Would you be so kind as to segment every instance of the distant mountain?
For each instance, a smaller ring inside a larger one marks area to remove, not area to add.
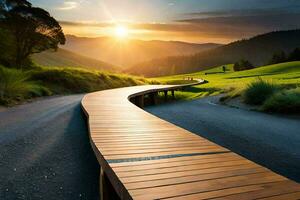
[[[124,67],[128,67],[138,63],[148,61],[154,59],[168,56],[189,55],[220,46],[219,44],[197,44],[181,42],[171,41],[153,41],[131,40],[118,40],[113,38],[105,37],[92,38],[72,36],[71,34],[66,36],[67,41],[65,45],[60,48],[66,49],[91,58],[102,60],[106,62],[111,63],[118,66]]]
[[[35,54],[32,57],[34,61],[38,64],[45,66],[69,67],[79,67],[83,68],[99,70],[114,71],[118,69],[118,67],[114,66],[114,65],[84,56],[72,52],[67,50],[62,49],[58,49],[56,52],[52,51],[46,51],[41,53]]]
[[[143,75],[149,77],[169,75],[187,73],[194,72],[216,66],[226,64],[233,63],[241,59],[247,59],[255,65],[258,66],[266,64],[275,52],[282,51],[289,52],[298,47],[300,47],[300,30],[293,30],[289,31],[281,31],[273,32],[257,36],[250,39],[238,41],[219,47],[188,56],[179,56],[154,59],[148,62],[140,63],[131,67],[126,71],[133,74]]]

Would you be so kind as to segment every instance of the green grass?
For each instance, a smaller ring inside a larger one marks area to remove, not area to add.
[[[286,113],[290,114],[293,113],[300,113],[300,87],[293,89],[286,89],[279,92],[275,93],[262,104],[261,110],[269,112],[273,112]]]
[[[50,95],[51,93],[47,88],[40,85],[35,82],[29,80],[30,78],[30,73],[14,69],[10,69],[0,66],[0,104],[7,105],[11,104],[17,101],[21,101],[28,98],[36,97],[41,96]]]
[[[122,74],[115,74],[107,72],[86,70],[82,69],[71,68],[51,67],[38,67],[31,71],[31,79],[40,83],[48,88],[56,94],[84,93],[89,92],[106,89],[113,88],[137,85],[146,84],[151,83],[144,79],[139,77],[135,77]]]
[[[263,80],[260,78],[257,79],[257,80],[249,84],[248,85],[245,89],[242,96],[243,96],[243,100],[246,104],[255,105],[260,105],[264,103],[267,99],[279,90],[279,87],[276,85],[270,82]]]
[[[248,85],[259,77],[266,81],[272,82],[286,88],[291,88],[295,87],[300,84],[300,62],[299,61],[295,62],[291,62],[261,67],[250,70],[238,72],[234,72],[232,69],[233,65],[227,65],[227,69],[231,69],[225,73],[209,74],[205,75],[205,73],[218,72],[222,72],[222,66],[216,67],[209,70],[197,72],[198,73],[187,74],[172,76],[153,78],[152,80],[159,81],[165,83],[176,80],[182,80],[187,77],[201,78],[206,80],[210,82],[204,85],[195,86],[194,88],[201,88],[201,90],[196,89],[191,92],[187,91],[179,95],[184,96],[185,99],[190,99],[223,93],[227,93],[227,98],[231,98],[233,97],[240,96]],[[213,90],[215,92],[209,92]]]
[[[155,81],[150,81],[141,77],[130,76],[123,74],[116,74],[102,71],[88,70],[77,68],[49,67],[32,67],[32,69],[28,71],[23,71],[1,67],[0,70],[0,104],[13,104],[19,102],[38,96],[44,96],[54,94],[63,94],[85,93],[107,89],[130,86],[159,83]]]

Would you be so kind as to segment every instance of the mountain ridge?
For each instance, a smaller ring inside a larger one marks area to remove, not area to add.
[[[171,75],[195,72],[215,66],[223,65],[237,62],[241,59],[247,59],[255,65],[257,66],[266,64],[271,58],[274,53],[281,51],[289,52],[298,47],[300,47],[300,28],[295,30],[281,31],[276,31],[255,36],[251,38],[239,40],[232,43],[187,56],[171,56],[152,60],[147,62],[139,63],[125,70],[126,72],[138,75],[143,75],[149,77]]]
[[[133,39],[129,39],[119,40],[115,38],[107,37],[97,37],[93,38],[85,37],[80,37],[72,35],[66,35],[67,41],[65,45],[60,47],[94,59],[98,59],[125,68],[141,62],[143,62],[158,58],[169,56],[188,55],[192,54],[220,46],[220,44],[210,43],[198,44],[179,41],[168,41],[154,40],[148,41]]]

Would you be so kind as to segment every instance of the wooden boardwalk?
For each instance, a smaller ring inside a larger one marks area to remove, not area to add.
[[[221,200],[226,199],[235,200],[258,199],[279,200],[295,200],[300,199],[300,185],[244,158],[226,149],[190,132],[154,116],[144,111],[130,102],[127,98],[137,98],[138,102],[142,102],[145,95],[155,96],[157,92],[177,89],[177,86],[169,86],[156,85],[152,86],[139,86],[102,91],[86,95],[82,101],[82,106],[88,118],[91,145],[101,166],[101,187],[103,199],[135,199],[139,200],[158,199],[189,200],[212,199]]]

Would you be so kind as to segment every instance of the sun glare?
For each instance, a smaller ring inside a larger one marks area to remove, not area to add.
[[[119,38],[125,38],[127,37],[129,32],[127,27],[120,25],[119,25],[115,27],[115,36]]]

